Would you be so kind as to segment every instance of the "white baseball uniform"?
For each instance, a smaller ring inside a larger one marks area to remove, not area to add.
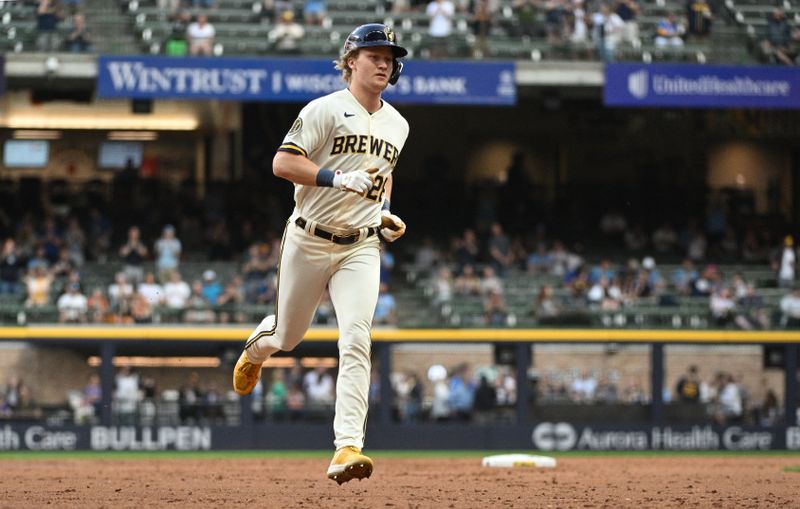
[[[259,364],[279,350],[289,351],[299,344],[309,327],[327,284],[337,317],[339,329],[339,372],[337,380],[334,427],[336,449],[350,445],[362,449],[367,414],[370,373],[370,330],[378,295],[380,266],[378,228],[380,224],[385,186],[408,136],[409,124],[391,105],[383,101],[380,109],[370,115],[347,88],[312,101],[303,108],[278,150],[307,157],[322,168],[345,173],[374,168],[379,170],[372,175],[373,186],[364,196],[330,187],[295,185],[295,208],[284,233],[278,272],[278,286],[275,316],[268,316],[252,333],[245,349],[250,363]]]

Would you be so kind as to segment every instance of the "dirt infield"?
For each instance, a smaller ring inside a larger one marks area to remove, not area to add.
[[[480,467],[480,458],[436,459],[405,459],[377,456],[375,473],[369,481],[352,481],[340,487],[325,478],[326,459],[217,459],[213,458],[137,459],[3,459],[0,454],[0,507],[80,507],[84,508],[227,507],[313,508],[317,507],[380,508],[561,508],[674,507],[743,508],[800,507],[800,472],[784,470],[800,465],[800,456],[746,456],[562,457],[556,469],[505,469]]]

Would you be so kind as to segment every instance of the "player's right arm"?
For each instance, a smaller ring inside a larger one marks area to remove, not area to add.
[[[273,173],[277,176],[299,185],[337,188],[346,191],[354,192],[363,196],[373,187],[372,179],[366,171],[360,170],[345,173],[328,168],[321,168],[307,156],[318,147],[322,146],[330,136],[333,129],[333,117],[328,113],[327,100],[314,100],[304,107],[290,129],[273,159]]]

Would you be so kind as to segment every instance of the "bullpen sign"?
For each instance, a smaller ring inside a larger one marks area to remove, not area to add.
[[[646,107],[744,108],[800,109],[800,72],[790,67],[767,67],[679,65],[607,64],[605,74],[604,103],[609,106]]]
[[[308,59],[179,58],[138,56],[101,56],[98,60],[97,93],[99,97],[109,98],[152,99],[157,98],[253,101],[303,102],[346,87],[329,59]],[[514,105],[516,101],[516,87],[513,63],[453,62],[434,62],[411,61],[406,63],[402,76],[396,86],[389,86],[384,95],[390,101],[398,103],[437,104]]]

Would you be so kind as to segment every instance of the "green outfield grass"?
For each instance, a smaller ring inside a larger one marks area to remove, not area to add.
[[[0,452],[0,461],[7,460],[119,459],[285,459],[306,459],[329,458],[332,451],[308,450],[246,450],[244,451],[72,451],[48,452],[24,451]],[[370,457],[391,459],[416,458],[443,459],[452,458],[481,458],[488,455],[517,453],[536,454],[560,458],[579,457],[650,457],[699,456],[793,456],[800,457],[800,451],[663,451],[583,451],[549,452],[516,450],[364,450]]]

